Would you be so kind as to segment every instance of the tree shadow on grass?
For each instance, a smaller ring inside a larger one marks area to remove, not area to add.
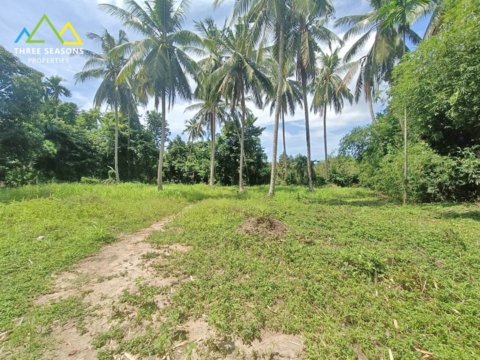
[[[74,196],[87,195],[95,192],[96,187],[107,187],[113,190],[116,184],[104,185],[106,184],[92,185],[92,191],[84,190],[79,192],[72,189],[72,192],[66,191],[62,191],[58,188],[53,188],[46,184],[41,185],[20,187],[16,188],[0,188],[0,204],[7,204],[24,201],[54,197],[55,198],[66,198]],[[177,187],[167,184],[164,191],[158,193],[159,199],[164,198],[177,198],[186,200],[193,203],[209,199],[232,199],[243,200],[249,198],[248,190],[245,194],[239,194],[237,190],[233,188],[221,187],[210,188],[205,185],[204,189],[193,186],[187,186]],[[67,184],[74,186],[75,182]]]
[[[364,207],[380,207],[390,205],[395,205],[396,203],[390,200],[381,198],[375,199],[316,199],[310,198],[312,199],[306,199],[302,202],[309,204],[314,204],[334,206],[343,206]]]
[[[248,199],[248,193],[241,194],[236,191],[228,192],[220,192],[217,194],[210,191],[206,192],[202,191],[185,188],[186,189],[176,189],[172,191],[166,190],[165,194],[168,197],[178,197],[186,200],[193,203],[198,202],[205,200],[212,199],[210,200],[228,199],[243,200]]]
[[[20,188],[10,188],[4,187],[6,188],[0,188],[0,203],[8,204],[14,202],[42,198],[46,198],[51,197],[55,192],[51,189],[45,188],[41,188],[34,190],[25,191],[24,189]]]
[[[480,210],[470,210],[472,211],[457,212],[451,211],[445,212],[439,215],[439,217],[446,219],[468,219],[476,221],[480,221]]]

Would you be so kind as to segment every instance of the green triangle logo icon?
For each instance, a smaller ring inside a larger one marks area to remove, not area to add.
[[[36,39],[34,38],[37,32],[45,21],[52,31],[56,36],[60,42],[62,44],[63,44],[63,40],[61,36],[57,31],[53,25],[53,24],[46,14],[41,17],[41,18],[37,24],[32,31],[29,37],[27,38],[26,43],[33,44],[40,44],[45,43],[45,40],[40,39]]]

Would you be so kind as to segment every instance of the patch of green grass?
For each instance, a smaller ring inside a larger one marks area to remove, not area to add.
[[[166,216],[177,212],[189,202],[181,193],[182,187],[172,188],[161,194],[152,186],[131,184],[109,185],[52,184],[37,187],[31,186],[15,189],[0,189],[0,298],[0,329],[7,329],[12,326],[12,321],[25,314],[33,298],[47,290],[51,283],[51,274],[65,268],[97,250],[103,245],[112,241],[120,232],[130,232],[145,227]]]
[[[75,319],[79,326],[83,325],[82,321],[86,314],[86,310],[85,306],[79,298],[71,297],[55,303],[33,308],[30,311],[27,316],[19,318],[14,326],[14,331],[12,331],[8,338],[8,350],[6,352],[7,358],[22,359],[39,359],[52,344],[48,340],[51,332],[54,326],[60,326],[68,322],[72,319]],[[13,351],[12,355],[8,351]]]
[[[480,222],[468,213],[478,213],[477,205],[419,205],[403,207],[389,202],[364,189],[319,188],[313,195],[299,188],[290,189],[280,188],[275,199],[266,199],[264,188],[251,189],[239,202],[233,198],[205,200],[187,211],[170,226],[171,231],[155,234],[150,241],[162,245],[180,243],[192,246],[192,252],[174,254],[163,271],[167,273],[191,275],[195,281],[183,282],[173,297],[173,307],[186,316],[198,317],[206,313],[210,323],[225,335],[241,336],[246,342],[255,339],[263,328],[302,335],[306,341],[306,358],[313,359],[355,358],[355,347],[360,347],[368,358],[388,358],[389,348],[398,359],[418,359],[423,355],[415,349],[432,352],[437,359],[480,359],[480,282]],[[272,217],[286,224],[289,230],[281,240],[238,233],[239,226],[250,217]]]
[[[158,252],[152,251],[153,252],[149,252],[143,255],[142,258],[146,260],[150,260],[158,258],[158,257],[162,255]]]
[[[108,332],[100,335],[95,342],[97,346],[99,358],[103,359],[112,359],[117,354],[127,353],[135,354],[141,358],[151,357],[162,358],[171,352],[176,342],[186,340],[185,332],[177,328],[186,318],[174,308],[167,308],[160,311],[162,318],[154,325],[150,323],[141,327],[137,324],[138,330],[135,335],[128,338],[123,337],[126,334]],[[115,350],[107,350],[103,348],[107,343],[111,339],[117,340],[118,345]],[[143,311],[140,308],[139,312]]]
[[[110,359],[116,354],[127,352],[143,357],[169,355],[176,341],[182,341],[186,334],[177,328],[190,317],[205,316],[224,338],[238,336],[249,342],[258,337],[263,329],[301,335],[305,340],[305,357],[310,359],[355,358],[355,349],[359,348],[370,358],[388,358],[389,349],[396,359],[418,359],[423,355],[415,349],[432,352],[436,359],[480,359],[480,310],[480,228],[478,205],[415,205],[403,207],[389,202],[369,190],[326,187],[310,193],[304,188],[280,187],[274,200],[266,197],[267,187],[255,187],[240,196],[234,188],[171,185],[160,195],[152,186],[123,184],[119,185],[53,185],[0,190],[0,285],[0,328],[11,332],[7,340],[10,346],[24,348],[16,358],[38,358],[46,344],[46,335],[56,321],[82,320],[83,311],[78,299],[69,299],[47,307],[29,308],[32,300],[51,285],[51,274],[65,268],[114,239],[119,233],[142,228],[167,215],[177,213],[189,203],[196,203],[168,226],[166,232],[154,234],[149,240],[158,245],[183,244],[193,247],[190,252],[173,252],[166,261],[159,262],[158,269],[166,276],[194,279],[178,284],[170,305],[158,310],[153,298],[165,290],[143,284],[137,294],[125,293],[122,300],[137,310],[134,327],[161,317],[162,324],[145,326],[135,337],[126,339],[118,329],[99,335],[95,341],[100,359]],[[238,227],[251,217],[275,218],[288,226],[283,237],[266,237],[242,233]],[[110,340],[119,342],[115,354],[105,346]],[[152,251],[144,259],[154,259],[157,255]],[[19,327],[15,324],[22,318],[26,319]]]
[[[127,291],[123,293],[120,299],[121,302],[128,304],[135,308],[137,311],[136,317],[136,321],[141,323],[142,319],[146,319],[150,320],[152,316],[158,309],[157,305],[155,301],[155,296],[160,294],[165,291],[161,288],[144,284],[140,284],[137,292],[133,294]]]
[[[120,342],[123,338],[123,334],[124,336],[122,329],[119,327],[114,327],[108,331],[98,334],[93,341],[92,345],[97,349],[99,349],[105,346],[110,340],[114,340]]]

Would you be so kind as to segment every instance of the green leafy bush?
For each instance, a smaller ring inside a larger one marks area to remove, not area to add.
[[[359,165],[353,158],[347,157],[339,157],[331,159],[330,164],[330,174],[329,181],[339,186],[347,187],[359,184],[360,169]]]
[[[456,157],[443,157],[437,156],[432,158],[430,162],[425,164],[423,171],[423,175],[416,184],[416,192],[419,200],[428,202],[435,201],[472,201],[480,199],[480,157],[475,153],[475,149],[465,149]]]
[[[99,184],[103,182],[99,179],[90,177],[82,177],[80,181],[83,184]]]
[[[37,177],[38,173],[33,167],[32,163],[26,163],[24,164],[17,160],[15,160],[8,163],[7,166],[3,167],[5,174],[4,180],[6,185],[14,187],[19,186],[26,184],[33,184],[37,182]]]
[[[308,161],[307,156],[298,154],[300,155],[290,156],[288,158],[288,170],[285,175],[285,159],[283,155],[280,158],[279,163],[279,180],[285,178],[285,184],[290,185],[299,185],[308,186],[308,172],[307,167]],[[323,174],[321,174],[313,168],[313,162],[312,165],[312,181],[317,185],[322,185],[325,183]]]
[[[444,5],[446,10],[443,19],[442,29],[438,34],[423,41],[415,51],[410,52],[394,71],[394,80],[391,92],[392,99],[389,111],[401,119],[404,115],[404,110],[406,105],[411,134],[416,134],[439,154],[456,156],[458,148],[468,148],[480,144],[480,128],[478,120],[480,116],[480,68],[478,59],[480,55],[480,39],[478,26],[480,22],[480,0],[447,0]]]
[[[455,157],[450,157],[438,155],[424,143],[419,143],[409,148],[409,195],[412,200],[419,202],[458,201],[474,201],[480,199],[480,157],[474,149],[465,149]],[[363,171],[360,176],[361,183],[368,185],[396,199],[400,199],[403,191],[403,154],[400,150],[388,154],[383,158],[378,169],[373,176],[367,171]]]

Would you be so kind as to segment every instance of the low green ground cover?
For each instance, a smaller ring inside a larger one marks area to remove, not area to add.
[[[480,207],[476,205],[415,205],[402,207],[363,189],[320,188],[311,194],[301,188],[279,188],[276,199],[267,199],[265,187],[250,188],[246,195],[238,195],[235,188],[170,185],[161,195],[151,186],[125,184],[121,185],[54,185],[0,190],[0,286],[0,329],[12,332],[8,339],[17,346],[29,347],[27,333],[47,331],[53,322],[84,317],[82,304],[72,298],[46,308],[29,308],[32,299],[51,285],[51,273],[65,268],[114,239],[117,234],[142,228],[163,217],[184,210],[163,232],[154,234],[149,241],[158,245],[183,243],[192,246],[191,251],[175,253],[159,270],[160,274],[185,275],[195,280],[179,284],[170,306],[162,310],[168,321],[158,329],[149,330],[141,337],[124,340],[118,331],[100,336],[95,343],[102,358],[112,358],[101,349],[107,338],[114,338],[130,353],[165,355],[178,338],[177,326],[187,319],[204,316],[223,335],[240,337],[248,342],[259,336],[262,329],[301,335],[305,341],[305,357],[309,359],[357,358],[359,349],[369,358],[389,358],[389,351],[398,359],[419,359],[429,352],[436,359],[475,359],[480,357],[480,217]],[[245,233],[240,226],[251,218],[276,219],[286,225],[286,232],[277,236]],[[154,289],[145,284],[144,293],[124,296],[124,300],[138,305],[140,317],[151,316],[152,296],[163,289]],[[16,327],[22,317],[33,326]]]
[[[360,349],[370,359],[379,358],[388,359],[390,350],[396,359],[419,359],[430,351],[435,359],[480,359],[480,208],[476,206],[401,206],[388,203],[366,190],[354,189],[323,188],[310,195],[299,189],[281,189],[274,200],[264,200],[264,189],[251,190],[249,196],[242,201],[227,199],[207,200],[192,208],[170,226],[172,231],[156,234],[151,240],[158,244],[185,243],[193,246],[193,251],[179,254],[166,270],[193,276],[195,281],[184,283],[176,294],[173,307],[185,317],[207,315],[208,321],[224,334],[239,336],[248,341],[258,337],[262,328],[302,335],[306,341],[306,357],[310,359],[337,359],[356,358],[355,349]],[[288,226],[288,232],[281,238],[242,234],[238,227],[250,217],[276,218]]]
[[[112,186],[71,184],[61,185],[30,186],[16,189],[0,189],[0,329],[10,326],[13,319],[21,317],[29,306],[31,298],[46,290],[51,282],[51,274],[67,267],[85,256],[94,252],[103,245],[114,240],[117,234],[142,228],[163,217],[177,212],[188,203],[187,196],[172,191],[160,194],[151,186],[125,184]],[[193,194],[189,199],[194,200]]]

